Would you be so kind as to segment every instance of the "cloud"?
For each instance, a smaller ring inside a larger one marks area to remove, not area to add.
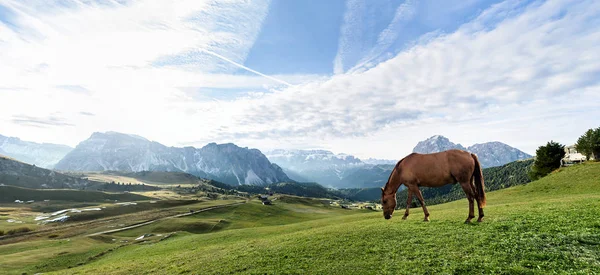
[[[11,120],[13,123],[25,126],[32,127],[37,127],[42,128],[54,126],[74,126],[73,124],[69,123],[66,119],[52,116],[43,118],[24,115],[14,115]]]
[[[95,114],[88,112],[87,112],[81,111],[83,112],[79,112],[79,114],[86,116],[95,116]]]
[[[19,1],[4,1],[15,15],[11,20],[18,31],[0,22],[0,73],[4,90],[0,90],[0,129],[27,140],[75,144],[96,131],[114,131],[134,133],[169,145],[183,144],[201,146],[209,142],[229,142],[262,149],[318,147],[365,157],[398,158],[409,152],[417,141],[440,133],[459,143],[470,144],[498,139],[531,153],[536,145],[551,139],[572,143],[587,128],[598,127],[600,92],[600,49],[600,3],[596,1],[555,1],[526,3],[510,1],[492,6],[453,32],[436,31],[420,38],[409,47],[382,62],[363,70],[346,71],[368,54],[379,39],[383,49],[403,22],[396,6],[389,10],[391,19],[398,14],[397,24],[386,23],[379,29],[391,31],[386,35],[376,31],[368,37],[341,36],[340,50],[343,54],[335,76],[329,77],[310,75],[274,75],[272,79],[248,73],[241,65],[267,8],[262,3],[255,7],[259,12],[235,9],[237,2],[176,1],[164,6],[152,1],[126,2],[122,4],[73,4],[49,8]],[[194,56],[186,64],[175,63],[175,59],[200,48],[211,51],[233,62],[216,57],[207,59],[206,70],[195,70]],[[355,15],[348,17],[346,29],[368,27],[369,20],[356,15],[374,10],[366,1],[348,1]],[[78,85],[94,93],[65,93],[60,85]],[[232,92],[237,95],[231,97],[212,95]],[[202,21],[206,14],[212,14],[210,21]],[[152,64],[158,60],[165,60],[164,65]],[[357,59],[344,59],[355,54]],[[95,115],[82,115],[81,110]],[[204,97],[197,94],[208,90]]]
[[[599,101],[597,76],[600,71],[600,18],[600,2],[585,1],[574,4],[567,1],[549,1],[542,4],[535,3],[525,7],[515,6],[508,2],[494,6],[453,33],[432,37],[365,72],[337,75],[326,81],[297,86],[259,99],[242,100],[238,102],[243,114],[235,128],[237,132],[244,132],[262,139],[277,139],[287,135],[299,135],[316,140],[325,139],[343,139],[347,137],[368,136],[381,131],[395,131],[420,125],[440,125],[452,123],[467,128],[475,118],[493,121],[509,118],[518,123],[524,123],[519,114],[506,112],[507,106],[513,112],[529,108],[543,114],[581,116],[572,114],[577,109],[592,111]],[[546,118],[533,116],[530,122],[535,123]],[[589,127],[585,124],[578,124],[580,128]]]
[[[269,7],[269,1],[200,1],[190,0],[170,2],[142,1],[2,1],[2,8],[10,11],[10,26],[4,21],[0,21],[0,72],[3,88],[0,92],[0,116],[9,118],[0,122],[0,127],[24,138],[37,139],[41,136],[58,141],[73,144],[88,136],[90,132],[101,130],[120,130],[129,132],[131,128],[148,127],[138,133],[151,137],[159,130],[154,123],[138,121],[153,121],[158,122],[172,120],[187,121],[185,114],[205,109],[213,103],[197,102],[177,88],[183,86],[208,88],[277,87],[290,84],[307,76],[242,75],[243,63],[259,32]],[[43,132],[28,128],[20,128],[9,119],[13,114],[25,113],[32,117],[47,117],[59,110],[78,126],[76,130],[64,132],[46,128]],[[211,53],[213,60],[190,59],[188,64],[204,70],[191,70],[186,65],[176,64],[161,67],[153,62],[179,56],[192,50]],[[96,116],[89,118],[78,114],[82,108]]]
[[[363,66],[379,57],[388,50],[402,33],[402,28],[405,27],[406,23],[414,17],[416,12],[414,1],[410,0],[405,1],[395,7],[395,11],[392,1],[372,1],[374,2],[355,0],[350,0],[346,2],[346,9],[340,29],[340,35],[338,45],[338,51],[333,63],[335,74],[343,73],[357,68]],[[379,26],[388,20],[389,18],[389,22],[383,26]],[[393,11],[395,12],[389,14],[385,11]]]
[[[352,71],[358,69],[363,66],[367,65],[387,52],[397,39],[402,32],[402,28],[404,28],[408,21],[414,17],[416,13],[414,1],[408,0],[398,6],[392,20],[384,30],[380,32],[374,47],[349,71]]]
[[[72,92],[84,94],[90,94],[91,92],[91,91],[80,85],[57,85],[56,88]]]

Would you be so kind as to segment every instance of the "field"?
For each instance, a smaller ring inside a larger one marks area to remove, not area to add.
[[[587,163],[561,169],[538,181],[489,193],[485,221],[481,223],[462,224],[467,215],[467,201],[463,200],[429,207],[431,222],[422,222],[423,215],[420,208],[413,208],[407,221],[399,220],[400,213],[390,220],[384,220],[380,212],[345,210],[330,207],[320,201],[285,196],[275,201],[273,206],[264,206],[255,201],[157,222],[130,230],[90,237],[80,236],[67,239],[37,239],[0,246],[0,273],[14,274],[43,272],[50,275],[54,271],[61,274],[125,274],[150,273],[173,274],[229,274],[233,273],[270,274],[451,274],[459,273],[512,274],[600,274],[600,163]],[[134,237],[150,233],[147,242],[133,241]]]
[[[147,171],[141,172],[122,172],[110,171],[108,172],[86,172],[82,176],[90,180],[101,182],[115,182],[137,184],[144,184],[164,187],[171,186],[176,186],[180,185],[184,186],[189,185],[197,185],[204,182],[198,178],[186,173],[172,172]]]

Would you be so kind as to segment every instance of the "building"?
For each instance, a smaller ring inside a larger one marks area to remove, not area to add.
[[[574,164],[583,162],[587,160],[586,156],[576,151],[575,145],[571,145],[569,146],[565,146],[564,151],[565,149],[565,155],[561,161],[561,166],[566,166]]]

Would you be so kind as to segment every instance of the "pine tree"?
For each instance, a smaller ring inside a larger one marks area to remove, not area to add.
[[[597,160],[600,156],[600,127],[594,129],[590,129],[587,131],[580,137],[575,145],[577,151],[586,156],[587,160],[592,156]]]
[[[531,170],[528,174],[532,180],[536,180],[547,175],[554,170],[560,167],[561,161],[565,154],[564,145],[553,141],[549,141],[545,146],[540,146],[536,151],[536,157],[534,163]]]

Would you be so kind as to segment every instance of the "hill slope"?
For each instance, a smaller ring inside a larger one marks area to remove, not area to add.
[[[462,223],[467,214],[467,201],[463,200],[430,207],[432,222],[423,223],[421,209],[413,209],[408,221],[397,219],[384,220],[380,213],[358,214],[272,227],[268,226],[225,231],[215,233],[184,236],[167,240],[155,245],[128,246],[103,256],[98,260],[76,268],[60,271],[66,273],[187,273],[217,274],[230,273],[370,274],[377,273],[406,274],[445,273],[518,273],[545,274],[558,272],[588,274],[600,271],[600,223],[597,218],[600,214],[600,163],[591,163],[562,169],[536,182],[489,193],[485,223],[466,225]]]
[[[70,190],[58,189],[42,190],[23,188],[11,186],[0,186],[0,203],[14,202],[15,200],[28,201],[30,200],[41,201],[45,200],[58,201],[89,202],[103,202],[107,200],[114,201],[114,200],[123,201],[148,200],[151,198],[133,193],[114,194],[96,191],[90,191]]]
[[[68,176],[54,171],[41,168],[28,164],[0,155],[0,184],[17,186],[29,188],[59,188],[82,189],[95,189],[99,184],[98,182],[91,181]]]

